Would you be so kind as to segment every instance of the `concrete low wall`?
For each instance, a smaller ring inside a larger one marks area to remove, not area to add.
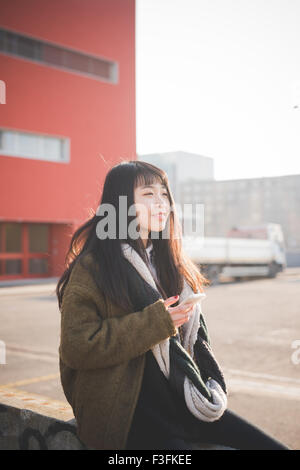
[[[89,450],[78,438],[76,434],[76,421],[70,407],[60,402],[36,395],[17,390],[10,387],[10,388],[0,388],[0,450]],[[233,449],[217,445],[195,444],[191,450],[233,450]],[[27,403],[27,407],[23,408],[25,403]]]
[[[78,439],[76,435],[76,423],[74,419],[67,422],[39,414],[33,411],[0,404],[0,450],[85,450],[84,446]]]
[[[80,442],[76,435],[76,422],[71,408],[68,403],[54,400],[44,396],[20,390],[11,386],[0,386],[0,450],[80,450],[85,449],[84,445]]]

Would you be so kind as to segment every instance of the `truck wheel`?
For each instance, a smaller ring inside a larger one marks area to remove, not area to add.
[[[271,262],[268,267],[268,277],[271,278],[275,278],[279,270],[279,267],[276,262]]]
[[[219,276],[220,272],[220,268],[217,266],[208,266],[206,273],[207,278],[211,281],[211,285],[215,285],[219,284],[220,281]]]

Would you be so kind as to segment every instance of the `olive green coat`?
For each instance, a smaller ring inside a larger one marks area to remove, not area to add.
[[[97,287],[88,271],[76,262],[66,287],[61,308],[61,332],[59,350],[61,382],[65,395],[73,410],[77,423],[78,438],[89,448],[95,449],[124,450],[141,387],[145,362],[145,353],[156,344],[177,333],[170,315],[161,298],[141,311],[131,312],[125,311],[107,299]],[[87,255],[86,260],[92,264],[91,255]]]

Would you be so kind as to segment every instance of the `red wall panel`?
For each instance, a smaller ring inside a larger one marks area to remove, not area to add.
[[[0,218],[6,220],[79,223],[89,217],[89,208],[96,208],[101,195],[102,185],[108,169],[122,158],[136,159],[135,136],[135,0],[58,0],[47,2],[36,0],[10,0],[10,2],[1,2],[0,26],[66,47],[107,58],[119,62],[119,80],[116,85],[9,56],[0,53],[0,79],[6,82],[6,105],[0,105],[0,126],[43,134],[70,137],[71,163],[55,163],[15,157],[0,156]]]

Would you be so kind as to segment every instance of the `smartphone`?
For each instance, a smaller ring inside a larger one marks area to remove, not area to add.
[[[194,305],[202,300],[207,295],[204,293],[200,293],[196,294],[193,294],[188,297],[177,306],[189,306]]]

